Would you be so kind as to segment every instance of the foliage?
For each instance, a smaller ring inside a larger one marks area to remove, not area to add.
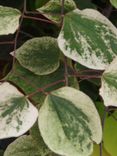
[[[116,8],[117,2],[113,0],[107,1],[102,1],[80,0],[43,0],[25,1],[19,1],[17,6],[15,2],[4,6],[4,2],[0,4],[0,45],[9,45],[12,47],[7,46],[8,54],[1,58],[0,54],[0,62],[3,58],[3,65],[0,64],[1,71],[0,76],[1,80],[0,85],[0,140],[14,137],[18,137],[9,145],[4,152],[0,147],[0,155],[9,156],[55,156],[59,155],[70,156],[103,156],[117,156],[116,142],[117,144],[116,129],[117,125],[116,121],[117,93],[117,31],[116,24],[110,20],[113,9],[112,5]],[[104,4],[106,6],[102,12],[99,7]],[[114,134],[111,136],[112,128]],[[107,15],[108,7],[110,12]]]

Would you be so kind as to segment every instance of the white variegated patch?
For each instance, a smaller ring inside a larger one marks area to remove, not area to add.
[[[117,30],[116,28],[107,18],[97,11],[92,9],[87,9],[81,10],[77,9],[65,15],[64,22],[62,29],[58,37],[58,44],[63,53],[68,57],[81,64],[88,67],[89,68],[103,70],[106,68],[117,54],[116,47],[117,49]]]
[[[5,82],[0,84],[0,126],[0,139],[8,138],[13,137],[17,137],[23,134],[30,129],[35,122],[38,116],[38,112],[36,108],[33,106],[29,100],[25,98],[23,94],[17,90],[17,88],[10,84],[11,83]]]
[[[6,35],[14,33],[17,29],[19,25],[19,19],[21,15],[20,11],[16,9],[8,7],[0,6],[0,35]]]
[[[87,156],[91,155],[91,154],[93,150],[93,141],[99,144],[101,142],[102,136],[102,130],[100,120],[100,118],[94,105],[91,99],[86,95],[80,91],[70,87],[64,87],[52,92],[51,95],[47,96],[43,105],[40,110],[39,115],[39,126],[41,134],[45,142],[51,150],[55,152],[56,153],[67,156]]]
[[[117,107],[117,56],[107,68],[103,74],[102,79],[102,85],[100,89],[100,94],[102,97],[104,101],[105,106],[113,106]]]

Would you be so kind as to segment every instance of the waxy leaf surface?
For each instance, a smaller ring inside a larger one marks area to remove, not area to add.
[[[87,95],[80,91],[70,87],[64,87],[52,92],[51,93],[51,94],[47,96],[44,102],[44,103],[40,109],[39,116],[39,126],[41,134],[45,142],[51,150],[55,152],[56,153],[67,156],[90,156],[93,150],[93,141],[97,143],[98,145],[101,141],[102,137],[102,132],[99,114],[98,114],[96,109],[92,101]]]
[[[65,15],[64,20],[63,26],[58,38],[58,43],[60,48],[64,54],[65,55],[70,58],[79,63],[89,68],[103,70],[111,63],[113,59],[117,54],[117,30],[116,28],[107,18],[97,11],[92,9],[85,9],[81,11],[77,9]]]
[[[7,82],[3,82],[5,83],[0,83],[0,124],[1,122],[0,131],[0,139],[12,137],[17,137],[23,134],[29,130],[33,125],[36,121],[38,116],[38,112],[37,110],[25,96],[15,87],[9,83]]]

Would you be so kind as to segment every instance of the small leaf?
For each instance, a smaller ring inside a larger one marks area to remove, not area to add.
[[[55,0],[57,1],[53,0],[50,0],[50,1],[40,8],[36,10],[42,13],[48,18],[53,21],[57,22],[61,22],[61,0]],[[64,13],[67,13],[75,9],[76,7],[76,6],[73,0],[65,0],[64,5]]]
[[[104,146],[107,151],[110,155],[111,156],[117,156],[117,145],[116,147],[117,143],[117,122],[116,120],[117,116],[117,112],[116,112],[112,114],[114,117],[110,116],[112,115],[106,117],[104,131]],[[115,120],[114,118],[115,117]]]
[[[117,56],[108,67],[103,74],[102,79],[102,83],[100,91],[100,95],[101,95],[104,101],[104,105],[107,106],[116,106],[117,108]]]
[[[43,151],[42,152],[40,145],[39,147],[36,141],[35,143],[35,140],[30,136],[23,136],[17,139],[12,143],[8,146],[5,152],[4,156],[48,156],[46,155],[50,156],[52,156],[47,154],[49,153],[47,153]]]
[[[58,38],[58,43],[60,48],[64,54],[65,55],[70,58],[79,63],[89,68],[103,70],[111,63],[113,59],[117,54],[117,30],[116,28],[107,18],[97,11],[92,9],[85,9],[81,11],[77,9],[65,15],[64,22],[63,26]]]
[[[57,81],[65,79],[64,78],[64,72],[65,74],[64,64],[62,63],[61,62],[60,66],[55,72],[48,75],[42,75],[40,76],[33,73],[23,67],[17,62],[16,61],[14,68],[15,68],[15,72],[12,72],[12,71],[3,79],[5,80],[13,82],[15,84],[25,92],[25,94],[29,94],[36,91],[38,88],[42,88],[49,84],[53,83]],[[43,102],[45,98],[45,95],[43,93],[39,92],[32,97],[30,97],[35,103],[41,105]],[[69,77],[69,86],[71,86],[78,89],[79,87],[78,83],[76,78],[72,77]],[[50,92],[63,86],[64,86],[64,82],[61,82],[53,86],[47,88],[45,91]],[[70,69],[67,70],[70,71]]]
[[[5,82],[0,84],[0,124],[1,122],[0,131],[0,139],[12,137],[16,137],[21,135],[23,134],[31,128],[35,122],[38,116],[38,112],[36,108],[31,104],[29,100],[25,98],[23,94],[18,91],[14,86],[7,82]]]
[[[92,153],[93,149],[93,144],[92,140],[96,142],[96,143],[100,143],[100,142],[102,138],[102,132],[100,120],[99,116],[95,107],[91,99],[86,95],[80,91],[69,87],[64,87],[52,92],[51,94],[46,97],[45,101],[40,110],[39,115],[39,126],[41,134],[45,142],[52,151],[61,155],[70,156],[88,156]]]
[[[110,0],[111,4],[116,8],[117,8],[117,0]]]
[[[51,37],[43,37],[39,38],[36,38],[29,40],[22,45],[19,49],[17,49],[16,53],[16,57],[22,66],[38,75],[46,75],[51,73],[55,71],[59,66],[59,57],[60,49],[58,47],[56,39],[55,39]]]
[[[1,20],[0,25],[0,35],[6,35],[14,33],[17,29],[19,25],[19,19],[21,15],[20,11],[16,9],[8,7],[0,6],[0,22]]]

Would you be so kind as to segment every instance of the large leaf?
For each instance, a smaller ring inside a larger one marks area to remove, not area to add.
[[[26,99],[22,93],[18,91],[16,87],[7,82],[5,82],[0,84],[0,124],[1,122],[0,131],[0,139],[4,138],[15,137],[22,135],[24,133],[30,129],[35,122],[38,116],[38,112],[36,108],[32,105],[28,99]]]
[[[104,105],[107,106],[116,106],[117,108],[117,56],[112,62],[108,68],[107,68],[103,74],[102,79],[102,83],[100,91],[100,95],[101,95],[104,101]]]
[[[28,94],[34,92],[39,88],[41,88],[45,87],[45,86],[60,80],[63,80],[64,78],[65,68],[64,70],[64,65],[65,64],[61,63],[59,68],[53,73],[48,75],[40,76],[36,75],[28,70],[24,68],[17,62],[15,64],[15,71],[13,74],[12,70],[4,79],[4,80],[8,80],[13,82],[14,83],[26,93],[24,94]],[[45,95],[43,93],[39,92],[32,97],[30,98],[37,104],[42,104],[45,98]],[[45,91],[50,92],[65,85],[64,82],[59,82],[61,83],[56,84],[53,86],[48,87]],[[69,79],[69,86],[70,86],[74,87],[78,89],[78,83],[76,79],[77,78],[71,77]]]
[[[79,9],[92,8],[96,9],[96,5],[91,2],[91,0],[74,0]]]
[[[42,37],[40,38],[36,38],[29,40],[22,45],[19,49],[17,49],[16,53],[16,57],[22,66],[38,75],[46,75],[51,73],[55,71],[59,66],[59,53],[60,51],[58,47],[56,39],[55,39],[51,37]]]
[[[82,11],[81,11],[77,9],[67,14],[66,15],[65,17],[63,26],[58,38],[58,42],[59,46],[62,51],[66,56],[83,65],[88,67],[89,68],[95,69],[104,70],[117,54],[117,30],[113,24],[105,17],[102,14],[95,10],[91,9],[86,9]]]
[[[110,153],[111,156],[117,156],[117,145],[116,147],[117,143],[117,123],[116,119],[115,120],[112,116],[108,116],[106,119],[105,123],[104,132],[104,146],[108,153]],[[115,118],[117,118],[117,112],[116,112],[112,114]]]
[[[117,0],[110,0],[110,1],[115,8],[117,8]]]
[[[61,22],[61,11],[62,5],[61,0],[55,0],[57,1],[53,0],[50,0],[50,1],[40,8],[38,9],[37,10],[42,13],[48,18],[51,20],[55,21],[56,22]],[[75,9],[76,7],[76,6],[73,0],[65,0],[64,7],[64,13],[67,13]]]
[[[64,87],[52,92],[51,94],[47,96],[44,103],[40,109],[39,116],[39,126],[41,134],[45,142],[51,150],[55,152],[56,153],[67,156],[88,156],[92,153],[93,149],[93,142],[91,141],[94,141],[99,144],[102,138],[102,132],[101,128],[100,119],[96,109],[91,99],[86,95],[80,91],[70,87]]]
[[[19,25],[19,19],[21,15],[20,11],[16,9],[8,7],[0,6],[0,22],[1,20],[0,25],[0,35],[6,35],[12,33],[14,33],[18,27]]]
[[[4,156],[47,156],[45,155],[52,156],[46,151],[42,151],[42,150],[40,146],[39,147],[36,141],[35,143],[35,140],[30,136],[23,136],[19,138],[14,141],[14,142],[9,145],[4,154]]]

